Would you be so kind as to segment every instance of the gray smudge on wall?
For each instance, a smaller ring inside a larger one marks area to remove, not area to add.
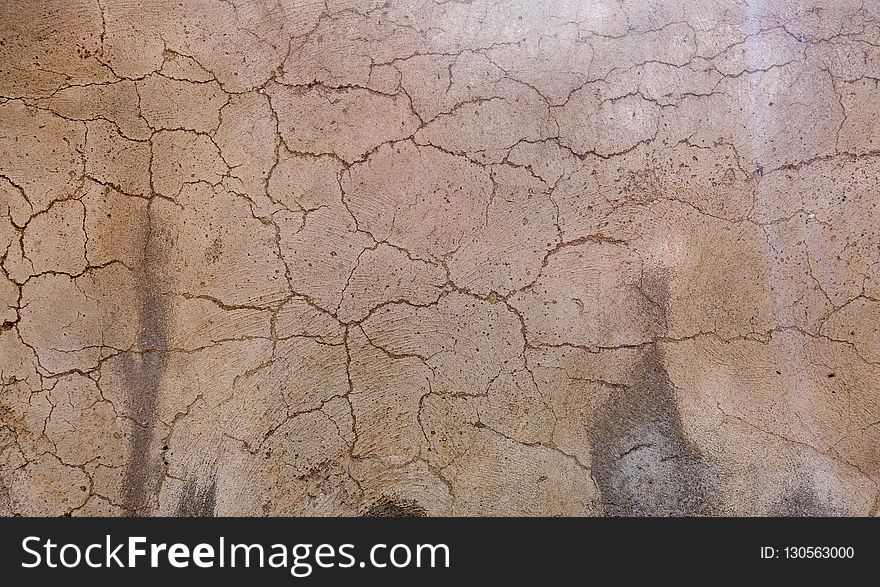
[[[823,517],[839,515],[843,515],[843,512],[836,511],[832,506],[822,501],[815,490],[803,484],[787,491],[780,502],[768,514],[772,516],[789,517]]]
[[[655,344],[644,348],[639,364],[635,366],[633,383],[612,395],[600,411],[598,425],[593,432],[593,475],[600,490],[606,515],[697,515],[710,513],[705,484],[705,467],[700,455],[685,437],[676,407],[675,390],[663,366],[661,353]]]
[[[178,517],[212,517],[215,515],[216,503],[216,479],[211,478],[208,483],[204,485],[200,485],[196,479],[190,479],[187,483],[175,509],[174,515]]]
[[[154,235],[154,220],[151,214],[148,231],[145,237],[144,261],[138,276],[139,322],[137,345],[140,352],[123,354],[123,368],[129,395],[129,409],[136,421],[130,439],[130,456],[125,478],[124,505],[130,515],[141,515],[149,511],[148,501],[152,494],[151,484],[159,461],[150,457],[150,451],[154,438],[154,428],[162,375],[165,369],[168,332],[169,308],[158,287],[162,273],[161,243]]]

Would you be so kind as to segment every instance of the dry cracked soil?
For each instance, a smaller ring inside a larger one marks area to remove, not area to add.
[[[0,0],[0,515],[67,515],[875,515],[880,476],[880,3],[844,0],[336,1],[276,0]]]

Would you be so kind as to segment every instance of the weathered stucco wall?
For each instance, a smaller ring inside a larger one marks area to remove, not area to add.
[[[0,513],[8,515],[378,515],[875,514],[880,470],[880,5],[859,0],[483,2],[244,0],[166,2],[1,0],[0,24]]]

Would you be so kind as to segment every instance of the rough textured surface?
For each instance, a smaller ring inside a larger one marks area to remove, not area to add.
[[[880,456],[880,5],[862,0],[449,1],[168,0],[2,0],[0,30],[0,515],[876,515]]]

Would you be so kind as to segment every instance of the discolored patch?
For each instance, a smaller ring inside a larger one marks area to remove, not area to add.
[[[130,454],[124,482],[124,504],[130,515],[141,515],[147,512],[149,498],[152,493],[150,486],[159,463],[149,457],[152,443],[162,375],[166,365],[166,350],[169,334],[168,325],[170,310],[159,290],[160,279],[164,279],[160,241],[154,238],[153,221],[152,215],[145,239],[145,252],[143,264],[138,275],[138,316],[140,324],[137,339],[138,352],[125,353],[122,359],[123,371],[128,392],[128,407],[135,420],[130,440]]]
[[[675,390],[663,365],[661,354],[656,345],[650,345],[643,350],[639,363],[635,366],[633,384],[619,388],[600,409],[598,426],[592,432],[593,476],[600,490],[605,514],[619,516],[678,516],[701,515],[710,513],[703,458],[685,437],[676,405]]]
[[[361,517],[427,517],[427,512],[419,503],[414,500],[403,499],[395,497],[382,496],[365,511],[361,515]]]
[[[215,515],[216,503],[216,479],[212,478],[207,484],[200,484],[196,479],[190,479],[186,484],[182,495],[174,511],[174,516],[179,517],[212,517]]]
[[[770,516],[785,517],[824,517],[843,514],[831,505],[821,500],[816,491],[805,484],[801,484],[788,491],[769,513]]]

